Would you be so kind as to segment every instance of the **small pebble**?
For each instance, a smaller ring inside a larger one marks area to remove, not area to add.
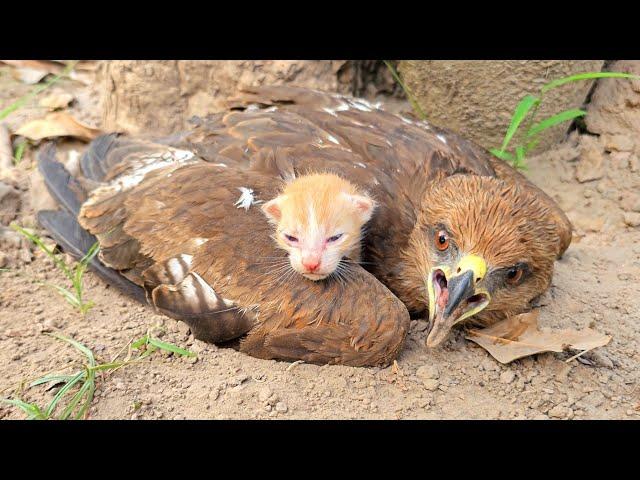
[[[440,375],[437,367],[430,365],[425,365],[418,368],[416,372],[416,376],[422,380],[434,379],[438,379]]]
[[[515,373],[511,370],[505,370],[500,376],[500,382],[504,384],[508,384],[512,383],[515,379],[516,377]]]
[[[434,391],[434,390],[438,389],[439,383],[439,381],[435,379],[428,379],[423,381],[423,383],[426,389],[430,391]]]

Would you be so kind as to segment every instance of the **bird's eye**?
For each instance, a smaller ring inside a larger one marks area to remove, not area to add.
[[[287,234],[284,234],[284,237],[289,241],[293,243],[294,243],[298,242],[298,238]]]
[[[441,230],[436,233],[435,238],[435,244],[437,249],[441,251],[442,251],[446,250],[449,246],[449,237],[446,231],[445,230]]]
[[[338,234],[337,234],[328,238],[327,237],[327,242],[331,243],[332,242],[339,240],[342,236],[344,234],[340,233]]]
[[[508,284],[513,285],[517,285],[522,278],[524,271],[522,267],[518,265],[519,266],[514,266],[508,269],[506,275],[506,279]]]

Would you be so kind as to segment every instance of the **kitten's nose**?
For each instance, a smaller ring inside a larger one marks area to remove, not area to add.
[[[320,264],[320,259],[313,258],[311,259],[304,259],[302,260],[302,264],[308,272],[313,272],[319,268]]]

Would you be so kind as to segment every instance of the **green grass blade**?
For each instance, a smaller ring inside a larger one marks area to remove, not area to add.
[[[539,98],[532,95],[526,95],[518,104],[515,109],[509,126],[501,147],[499,151],[504,152],[512,139],[521,123],[522,123],[531,109],[533,107],[540,102]]]
[[[12,104],[0,111],[0,121],[4,120],[9,115],[23,106],[28,102],[34,98],[40,93],[48,88],[70,73],[79,61],[74,61],[69,63],[63,71],[44,84],[36,86],[32,91],[22,97]]]
[[[524,164],[525,154],[525,147],[520,145],[515,148],[515,160],[512,164],[514,168],[522,170],[526,169],[525,162]]]
[[[86,381],[78,391],[72,398],[65,408],[62,413],[58,418],[61,420],[67,420],[71,415],[76,408],[80,401],[83,397],[89,390],[91,386],[92,382]]]
[[[541,139],[539,138],[541,137],[537,137],[535,138],[526,144],[526,151],[528,152],[534,149],[539,143]]]
[[[48,387],[50,388],[59,383],[65,383],[72,379],[73,375],[56,375],[52,376],[47,376],[36,380],[29,384],[29,387],[32,387],[48,383],[54,383]]]
[[[47,418],[51,416],[62,397],[77,383],[85,377],[86,373],[84,370],[77,374],[58,391],[50,403],[46,410],[45,414]]]
[[[150,344],[158,348],[163,350],[172,352],[183,356],[192,357],[197,356],[194,352],[184,349],[170,343],[164,342],[150,336],[149,340],[149,344]]]
[[[513,162],[515,159],[514,155],[509,152],[498,150],[500,149],[493,148],[489,150],[493,155],[502,160],[509,162]]]
[[[52,250],[47,247],[37,235],[31,233],[14,223],[9,226],[27,238],[35,244],[53,260],[57,267],[61,269],[70,280],[72,280],[72,274],[67,266],[61,258]]]
[[[47,282],[43,282],[44,285],[49,287],[55,290],[64,297],[66,301],[76,308],[81,308],[82,304],[75,294],[63,287],[53,284]]]
[[[586,115],[586,111],[578,109],[572,109],[561,112],[533,125],[527,133],[527,137],[533,137],[545,130],[561,123],[567,121]]]
[[[86,302],[82,301],[79,307],[78,307],[81,313],[84,315],[95,305],[93,301],[90,301]]]
[[[132,343],[131,347],[134,349],[138,349],[149,342],[149,338],[147,334],[136,341]]]
[[[541,92],[543,94],[550,90],[571,82],[604,78],[617,78],[640,79],[640,76],[619,72],[586,72],[561,78],[551,82],[542,87]]]
[[[25,141],[19,143],[16,147],[14,154],[14,160],[13,164],[17,166],[21,161],[23,157],[27,142]]]
[[[94,356],[91,350],[81,343],[73,339],[57,334],[51,334],[53,337],[66,342],[70,344],[86,356],[89,361],[89,366],[92,367],[96,366]]]
[[[100,248],[99,242],[96,241],[82,258],[80,261],[80,264],[85,266],[86,267],[93,259],[99,252]]]
[[[409,88],[406,86],[393,66],[388,60],[383,60],[383,61],[396,81],[401,87],[405,93],[411,104],[414,110],[419,116],[422,120],[426,120],[426,115],[413,95]]]
[[[79,411],[75,418],[79,420],[83,418],[88,410],[93,400],[95,391],[95,382],[91,381],[89,385],[90,385],[86,398],[85,402]]]
[[[28,415],[28,419],[37,419],[42,420],[47,419],[47,416],[43,413],[38,405],[25,402],[19,399],[0,399],[3,402],[19,408]]]
[[[113,362],[102,364],[100,364],[89,368],[92,372],[107,370],[115,369],[133,362],[135,360],[131,360],[127,361]]]

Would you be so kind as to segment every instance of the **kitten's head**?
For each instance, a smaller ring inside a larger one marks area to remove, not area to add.
[[[307,278],[316,281],[327,277],[335,271],[343,257],[359,258],[362,226],[370,219],[375,207],[375,202],[365,194],[359,192],[354,185],[334,174],[309,174],[297,178],[287,185],[279,196],[263,205],[262,210],[272,223],[277,226],[275,239],[279,246],[288,252],[291,265],[293,269]]]

